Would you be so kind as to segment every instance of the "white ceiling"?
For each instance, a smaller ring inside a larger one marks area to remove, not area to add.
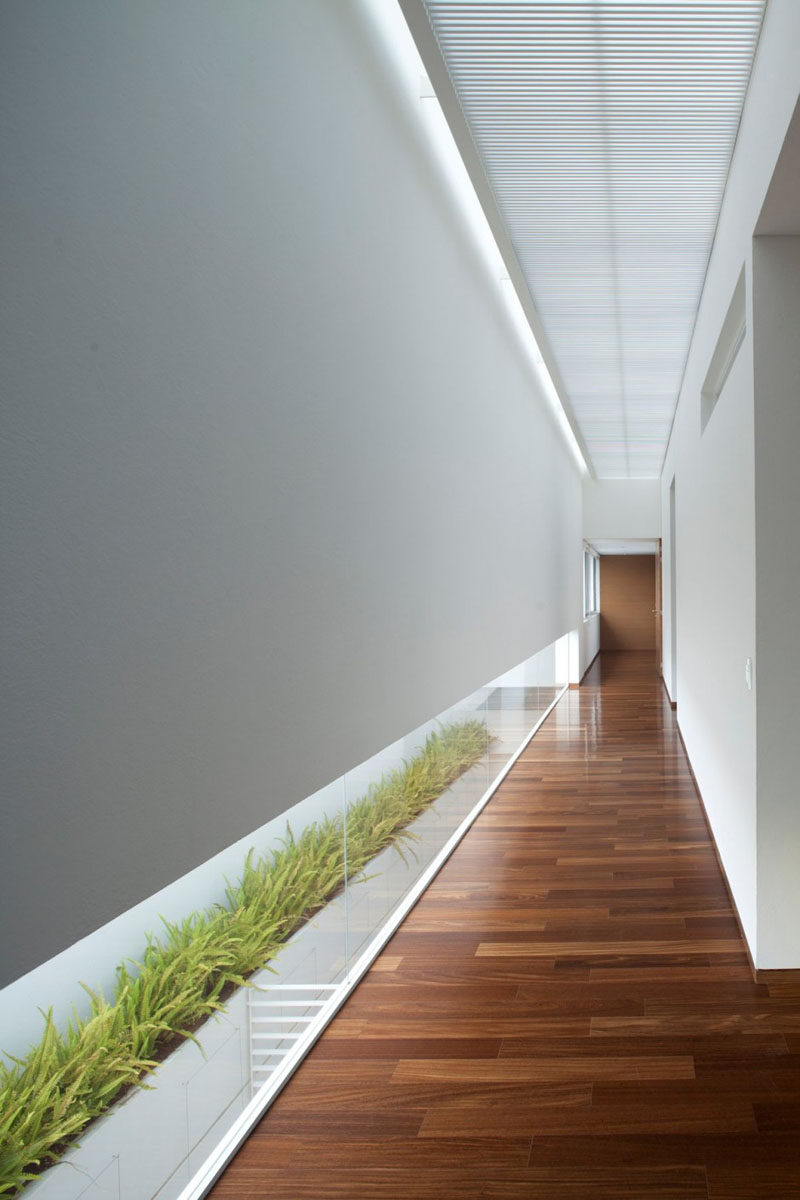
[[[427,36],[418,18],[412,28],[447,114],[448,106],[426,37],[444,63],[475,148],[466,146],[463,131],[452,130],[467,157],[476,149],[537,313],[569,416],[573,417],[597,478],[652,477],[660,474],[763,13],[764,0],[403,0],[404,11],[425,5]]]

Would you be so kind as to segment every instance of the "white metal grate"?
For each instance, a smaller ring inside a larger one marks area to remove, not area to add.
[[[254,1096],[270,1078],[289,1053],[296,1049],[295,1044],[309,1033],[309,1027],[323,1016],[323,1010],[336,999],[336,994],[346,988],[346,983],[330,984],[305,984],[278,983],[259,987],[248,992],[249,1042],[251,1078],[251,1092]]]
[[[761,0],[424,0],[431,26],[527,282],[598,477],[649,477],[660,473],[764,9]]]

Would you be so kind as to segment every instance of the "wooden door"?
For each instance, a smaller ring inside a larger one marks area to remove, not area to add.
[[[659,668],[659,672],[663,675],[662,647],[662,546],[661,539],[659,539],[657,552],[655,556],[655,586],[654,605],[656,660]]]
[[[654,603],[655,585],[655,554],[644,555],[602,555],[600,561],[600,591],[601,601],[600,646],[603,651],[643,650],[656,651]]]

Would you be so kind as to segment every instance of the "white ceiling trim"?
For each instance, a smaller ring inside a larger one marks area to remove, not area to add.
[[[659,539],[593,539],[586,544],[600,556],[607,555],[653,555],[659,552]]]

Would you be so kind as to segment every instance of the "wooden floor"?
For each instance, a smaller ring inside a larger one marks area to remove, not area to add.
[[[215,1187],[214,1198],[263,1197],[271,1200],[391,1198],[526,1200],[667,1200],[785,1200],[800,1196],[800,972],[776,972],[754,982],[666,697],[649,654],[616,654],[597,662],[582,688],[565,695],[473,828]]]

